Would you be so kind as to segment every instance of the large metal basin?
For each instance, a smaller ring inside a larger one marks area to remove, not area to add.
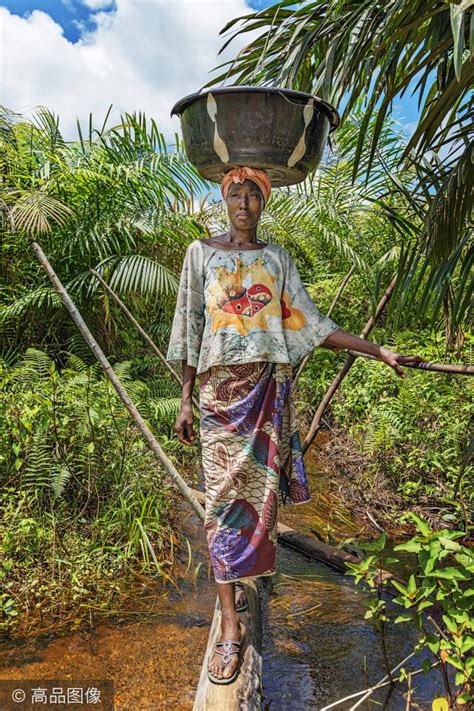
[[[203,177],[211,181],[220,182],[224,174],[233,167],[246,166],[267,170],[273,187],[299,183],[319,164],[328,136],[339,125],[339,116],[335,108],[317,97],[302,92],[272,87],[229,86],[196,93],[184,97],[174,105],[170,115],[180,115],[183,137],[187,156]]]

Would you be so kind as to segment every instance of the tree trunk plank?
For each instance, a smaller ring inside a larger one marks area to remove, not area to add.
[[[220,635],[221,615],[219,600],[217,597],[214,614],[194,704],[193,711],[257,711],[261,710],[262,670],[262,631],[260,601],[256,585],[252,579],[244,586],[249,602],[249,608],[239,616],[246,628],[246,634],[241,653],[240,662],[241,666],[239,674],[234,682],[224,685],[215,684],[209,680],[207,672],[208,660],[213,650],[214,643],[219,640]]]

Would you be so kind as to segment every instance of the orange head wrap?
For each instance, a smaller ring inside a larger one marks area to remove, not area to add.
[[[238,183],[242,183],[247,179],[252,181],[260,188],[266,205],[271,192],[271,183],[268,175],[264,170],[247,167],[237,167],[227,172],[224,176],[221,183],[221,192],[225,200],[229,188],[232,182]]]

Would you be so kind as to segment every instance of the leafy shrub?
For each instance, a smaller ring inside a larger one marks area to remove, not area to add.
[[[168,519],[171,501],[169,488],[156,461],[109,382],[103,376],[98,365],[88,366],[76,356],[69,355],[66,368],[59,372],[47,354],[30,348],[22,360],[10,368],[0,364],[1,403],[0,424],[0,577],[6,593],[0,601],[0,618],[9,627],[18,621],[18,613],[27,609],[39,609],[42,616],[48,613],[59,619],[96,599],[106,601],[118,593],[117,579],[124,580],[137,569],[162,574],[170,563],[170,538],[172,533]],[[152,385],[130,378],[130,363],[120,363],[115,369],[138,408],[154,429],[159,429],[162,443],[170,435],[180,398],[154,395]],[[166,447],[171,457],[176,457],[171,445]],[[175,452],[179,451],[173,436]]]
[[[346,377],[332,405],[333,416],[339,425],[348,429],[356,445],[366,459],[368,475],[381,471],[397,492],[408,497],[425,495],[434,496],[450,493],[459,472],[463,453],[468,443],[467,433],[472,409],[472,396],[468,377],[404,368],[405,378],[400,378],[384,364],[378,361],[358,358]],[[442,353],[436,337],[425,333],[415,334],[406,333],[396,337],[396,342],[388,345],[391,350],[405,354],[417,354],[432,362],[456,362],[455,358]],[[381,335],[373,338],[377,343],[386,344]]]

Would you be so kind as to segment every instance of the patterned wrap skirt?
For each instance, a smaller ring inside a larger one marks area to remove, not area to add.
[[[259,361],[237,365],[213,365],[200,375],[199,390],[200,422],[200,436],[202,448],[202,465],[206,489],[204,523],[215,582],[226,583],[262,576],[272,575],[276,572],[277,518],[280,493],[282,505],[306,503],[311,499],[291,395],[292,364]]]

